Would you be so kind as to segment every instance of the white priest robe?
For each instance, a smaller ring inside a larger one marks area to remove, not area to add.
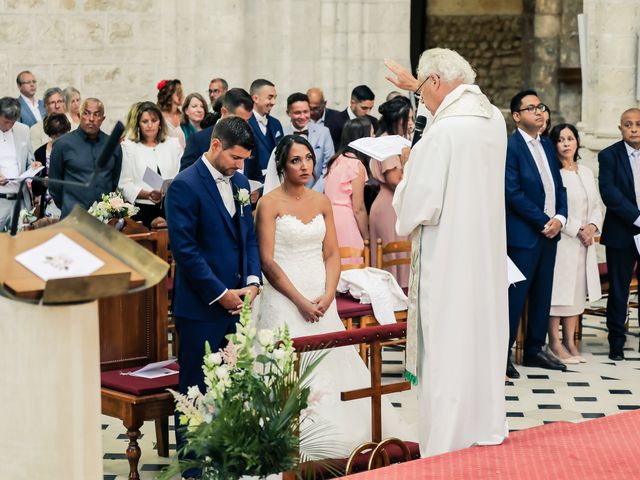
[[[506,347],[508,343],[508,298],[504,184],[507,137],[505,122],[499,110],[489,102],[477,86],[462,84],[446,96],[419,142],[414,147],[404,170],[403,179],[395,191],[393,206],[397,214],[396,230],[401,235],[412,234],[414,251],[411,288],[417,288],[417,302],[409,306],[417,318],[416,347],[418,384],[420,449],[422,458],[472,446],[500,444],[507,435],[505,392]]]

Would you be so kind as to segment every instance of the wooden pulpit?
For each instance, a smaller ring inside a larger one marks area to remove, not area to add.
[[[99,318],[98,299],[148,289],[165,277],[169,265],[145,248],[76,207],[64,221],[42,229],[22,233],[14,237],[0,234],[0,358],[3,366],[0,382],[2,386],[1,409],[8,415],[0,440],[0,478],[22,479],[45,478],[102,478]],[[15,256],[42,243],[62,232],[105,263],[90,276],[44,281],[16,261]]]

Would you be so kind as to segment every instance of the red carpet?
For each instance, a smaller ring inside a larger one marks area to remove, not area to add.
[[[576,479],[610,480],[617,479],[640,479],[640,409],[580,423],[556,423],[511,433],[502,446],[475,447],[345,477],[354,480],[382,479],[387,480],[460,479],[536,479],[553,480]]]

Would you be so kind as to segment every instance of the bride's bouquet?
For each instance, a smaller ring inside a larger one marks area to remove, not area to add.
[[[202,468],[202,478],[210,480],[237,479],[244,475],[262,477],[296,468],[300,458],[304,459],[303,443],[311,437],[300,426],[310,411],[310,376],[324,354],[306,354],[300,363],[299,371],[295,368],[296,353],[287,327],[275,330],[256,330],[251,324],[250,305],[246,297],[236,333],[227,336],[229,342],[225,348],[214,353],[207,342],[203,368],[207,390],[203,394],[197,386],[190,387],[186,395],[172,391],[181,414],[179,428],[184,428],[187,442],[183,452],[196,460],[177,460],[177,456],[159,478],[168,480],[174,475],[189,468]]]

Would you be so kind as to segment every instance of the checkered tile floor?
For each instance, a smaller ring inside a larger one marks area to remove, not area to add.
[[[638,338],[640,334],[636,312],[634,310],[625,351],[626,360],[622,362],[612,362],[607,358],[608,350],[604,317],[586,316],[584,321],[582,351],[588,363],[570,366],[568,372],[557,372],[517,366],[522,378],[506,383],[507,413],[510,430],[518,430],[558,421],[582,421],[633,409],[640,408],[640,355],[638,351]],[[129,469],[125,453],[128,441],[120,420],[103,416],[103,463],[105,480],[123,480],[127,478]],[[141,430],[143,435],[139,442],[142,450],[142,456],[139,467],[141,480],[153,479],[169,459],[157,456],[155,449],[155,431],[153,422],[146,422]],[[401,378],[403,353],[390,349],[384,352],[383,376],[387,382],[394,382]],[[414,418],[418,410],[414,392],[403,392],[389,396],[392,402],[406,419]],[[175,446],[171,444],[171,454],[175,453]],[[174,438],[171,432],[170,441]]]

